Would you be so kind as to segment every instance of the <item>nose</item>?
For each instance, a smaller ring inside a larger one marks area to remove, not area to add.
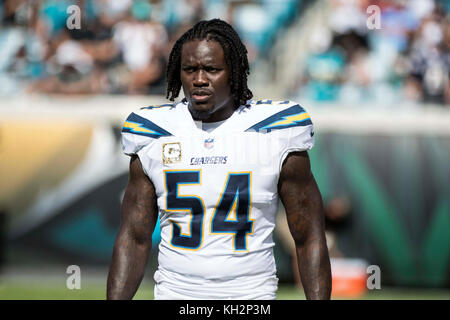
[[[209,85],[209,81],[207,77],[206,73],[204,70],[200,69],[195,73],[194,78],[193,85],[196,87],[202,87],[207,86]]]

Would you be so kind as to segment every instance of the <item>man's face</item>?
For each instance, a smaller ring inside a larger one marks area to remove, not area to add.
[[[186,98],[189,103],[189,109],[194,119],[209,122],[214,122],[227,119],[234,111],[234,104],[229,83],[229,69],[225,59],[223,48],[217,41],[211,40],[192,40],[184,44],[182,48],[181,59],[181,70],[180,74],[183,90]]]

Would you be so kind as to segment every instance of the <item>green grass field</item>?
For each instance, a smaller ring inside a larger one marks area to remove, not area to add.
[[[82,281],[81,289],[67,290],[65,281],[45,280],[39,281],[39,279],[28,280],[26,279],[2,279],[0,283],[0,300],[63,300],[67,299],[72,300],[101,300],[105,299],[105,282],[97,280]],[[450,290],[397,288],[381,288],[383,289],[370,291],[360,299],[369,299],[402,300],[406,299],[417,300],[450,300]],[[279,300],[293,300],[297,299],[304,300],[305,297],[302,291],[291,285],[280,285],[277,296]],[[137,293],[134,299],[143,300],[149,300],[153,299],[153,284],[149,281],[144,281]],[[333,297],[336,299],[349,299],[344,297]]]

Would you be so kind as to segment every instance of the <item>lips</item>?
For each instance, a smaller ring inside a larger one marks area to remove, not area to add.
[[[193,91],[192,92],[192,97],[195,102],[203,102],[209,99],[209,97],[213,94],[208,90],[195,90]]]

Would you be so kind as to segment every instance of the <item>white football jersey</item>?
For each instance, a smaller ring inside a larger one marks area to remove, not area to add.
[[[314,142],[313,125],[307,112],[299,105],[291,101],[251,100],[248,105],[239,107],[232,115],[212,130],[202,130],[202,121],[194,121],[186,103],[168,104],[156,107],[143,108],[130,114],[125,122],[122,132],[123,151],[129,155],[138,154],[144,171],[153,183],[156,191],[161,231],[161,241],[159,245],[158,268],[155,274],[155,299],[274,299],[277,288],[276,268],[273,252],[274,242],[272,238],[278,203],[277,184],[282,163],[289,152],[312,149]]]

